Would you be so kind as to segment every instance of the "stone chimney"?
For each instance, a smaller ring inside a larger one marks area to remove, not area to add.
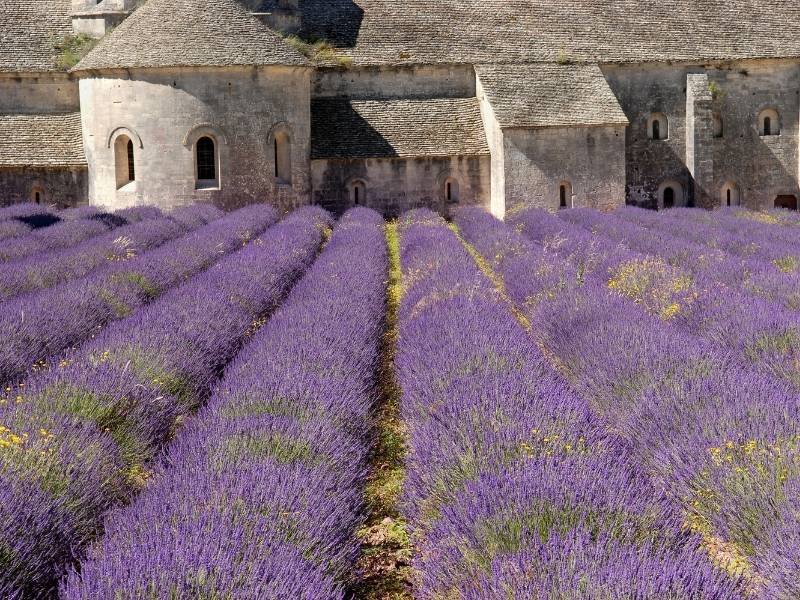
[[[72,0],[72,27],[75,34],[84,34],[94,38],[101,38],[111,29],[123,21],[141,1],[139,0]]]
[[[300,31],[302,23],[302,16],[300,6],[300,0],[248,0],[249,10],[271,28],[279,32],[286,34],[293,34]]]

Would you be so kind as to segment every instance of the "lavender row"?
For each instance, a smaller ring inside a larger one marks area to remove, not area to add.
[[[258,205],[242,209],[175,240],[182,227],[170,219],[152,221],[139,225],[149,230],[150,240],[169,243],[128,260],[114,261],[106,267],[85,277],[37,293],[21,295],[0,305],[0,328],[3,344],[0,354],[0,382],[8,382],[22,374],[36,362],[57,354],[97,333],[98,329],[109,322],[126,316],[180,282],[210,266],[225,254],[237,249],[277,220],[277,213],[268,206]]]
[[[146,466],[182,420],[206,398],[219,375],[263,315],[272,311],[315,256],[330,218],[320,209],[301,209],[204,273],[193,278],[148,307],[109,328],[54,369],[26,381],[26,385],[8,396],[0,409],[0,446],[0,598],[50,596],[67,566],[83,555],[86,544],[100,532],[104,513],[135,495],[150,475]],[[271,212],[262,207],[237,212],[252,221]],[[232,229],[235,225],[230,218],[220,220]]]
[[[106,215],[106,219],[99,216],[71,221],[64,221],[42,229],[36,230],[26,236],[13,240],[7,240],[0,248],[0,262],[7,262],[16,260],[39,253],[71,247],[91,238],[95,237],[128,223],[121,217],[111,218],[115,215]]]
[[[12,219],[22,218],[45,214],[50,214],[51,210],[46,207],[33,203],[21,203],[0,208],[0,222]]]
[[[355,532],[364,520],[364,487],[371,440],[370,414],[375,402],[379,347],[384,319],[388,262],[381,216],[366,209],[355,209],[344,215],[321,256],[279,309],[231,364],[216,394],[169,451],[157,479],[133,505],[109,516],[103,541],[63,586],[62,598],[147,597],[326,598],[345,598],[343,584],[352,574],[358,548]]]
[[[660,315],[669,317],[686,331],[738,352],[742,360],[750,362],[758,368],[788,381],[800,388],[800,312],[786,306],[800,299],[800,274],[783,273],[772,265],[739,258],[726,252],[698,244],[690,244],[674,236],[682,227],[670,227],[670,234],[638,226],[629,219],[584,210],[564,211],[562,218],[628,247],[653,256],[657,259],[627,260],[612,270],[607,283],[620,292],[641,302],[641,292],[645,278],[650,284],[656,276],[662,280],[662,287],[672,291],[680,289],[680,294],[663,295],[672,303],[664,306]],[[639,215],[645,211],[628,209],[627,213]],[[651,220],[650,215],[641,215],[642,219]]]
[[[7,264],[0,264],[0,302],[24,293],[47,288],[80,277],[114,262],[127,261],[170,240],[218,219],[223,213],[216,208],[208,209],[204,204],[180,209],[165,217],[149,214],[153,218],[140,219],[130,225],[119,227],[114,231],[83,242],[72,248],[39,253]],[[78,221],[73,223],[67,222],[67,226],[82,223]],[[148,212],[139,212],[146,216]]]
[[[140,222],[146,220],[155,219],[161,216],[161,211],[157,207],[147,206],[142,206],[119,210],[113,214],[105,213],[100,209],[92,207],[83,207],[62,211],[56,215],[45,213],[44,217],[49,217],[42,226],[47,227],[63,221],[75,221],[77,216],[84,220],[98,220],[106,223],[111,227]],[[6,241],[25,236],[37,228],[24,217],[15,217],[4,220],[0,219],[0,241]],[[33,215],[33,217],[41,217],[44,215]]]
[[[800,465],[797,395],[778,380],[750,370],[734,355],[642,310],[597,281],[579,276],[574,264],[564,261],[554,249],[552,237],[545,237],[546,247],[532,243],[517,232],[543,231],[537,212],[513,217],[510,227],[485,214],[464,212],[457,217],[466,237],[475,243],[507,281],[509,294],[531,319],[533,331],[601,417],[627,440],[633,458],[684,508],[686,525],[703,536],[705,548],[716,563],[745,579],[752,595],[767,598],[797,597],[798,553],[784,545],[798,539],[798,519],[787,517],[795,501]]]
[[[750,278],[772,275],[792,275],[800,269],[800,252],[797,248],[797,243],[800,239],[800,231],[792,228],[769,225],[731,215],[730,211],[718,211],[710,212],[693,209],[675,209],[661,214],[628,207],[616,211],[615,216],[619,219],[643,227],[657,235],[670,236],[677,243],[687,240],[704,248],[723,252],[739,259],[747,267],[743,275]]]
[[[419,549],[415,565],[420,574],[419,598],[576,597],[658,597],[737,598],[736,584],[714,570],[699,548],[699,539],[685,532],[675,507],[629,457],[629,445],[609,432],[584,401],[556,374],[496,291],[443,220],[427,211],[414,211],[400,221],[403,293],[400,311],[400,331],[396,365],[402,393],[402,409],[410,435],[405,496],[408,516]]]

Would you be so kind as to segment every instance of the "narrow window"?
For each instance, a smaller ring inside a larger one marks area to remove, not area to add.
[[[566,191],[566,186],[561,184],[560,189],[560,207],[562,208],[566,208],[567,206]]]
[[[654,120],[652,124],[652,137],[655,141],[656,140],[660,139],[660,123],[658,120]]]
[[[209,137],[202,137],[197,141],[196,148],[197,172],[197,179],[203,181],[213,181],[217,179],[216,159],[215,146],[214,141]]]
[[[275,135],[274,142],[274,154],[275,176],[279,183],[286,184],[291,184],[292,180],[291,149],[291,144],[289,136],[285,132],[280,132]]]
[[[134,147],[132,140],[128,140],[127,147],[128,174],[129,181],[134,181],[135,179]]]
[[[449,204],[454,204],[460,202],[460,191],[459,182],[454,178],[449,178],[445,181],[444,188],[444,194],[445,202]]]
[[[119,135],[114,142],[114,154],[116,185],[117,189],[121,188],[135,180],[135,161],[134,146],[132,140],[126,135]]]
[[[41,202],[41,193],[38,191],[36,191],[35,194],[35,202],[36,204],[40,204]]]
[[[274,174],[275,178],[279,178],[279,146],[277,138],[275,138],[274,143]]]
[[[356,206],[365,204],[366,200],[366,186],[364,182],[360,181],[356,181],[351,184],[350,192],[350,196],[352,204]]]
[[[771,117],[767,116],[765,117],[764,118],[764,125],[763,127],[765,136],[769,136],[772,135],[772,124]]]
[[[731,205],[731,190],[730,188],[726,190],[727,202],[727,206],[730,207]]]

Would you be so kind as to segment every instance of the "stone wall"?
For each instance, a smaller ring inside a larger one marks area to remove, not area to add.
[[[476,91],[479,102],[483,122],[491,157],[491,175],[490,210],[493,215],[500,219],[505,217],[506,207],[504,135],[490,102],[479,80],[476,81]]]
[[[57,205],[62,208],[86,203],[88,190],[88,172],[84,169],[55,169],[23,168],[8,169],[0,168],[0,206],[24,202],[35,201],[36,192],[40,193],[40,203]]]
[[[488,209],[490,200],[490,156],[474,157],[426,158],[400,159],[395,158],[347,160],[314,160],[311,165],[313,189],[313,202],[340,213],[353,205],[351,187],[356,182],[364,182],[367,199],[362,203],[388,216],[395,216],[409,209],[420,207],[428,207],[446,214],[449,208],[445,198],[445,183],[449,177],[458,181],[459,204],[476,204],[484,206]]]
[[[118,208],[144,203],[153,203],[166,208],[197,202],[211,202],[228,209],[251,203],[268,201],[286,210],[309,202],[310,195],[309,161],[310,151],[310,70],[306,68],[272,67],[262,68],[232,68],[225,69],[186,69],[122,71],[80,79],[80,94],[85,148],[90,174],[89,198],[91,203]],[[216,141],[218,185],[198,189],[194,143],[202,136],[210,136]],[[115,166],[115,140],[124,134],[134,141],[135,181],[118,188]],[[291,140],[291,183],[287,184],[276,178],[273,143],[275,131],[287,131]]]
[[[364,67],[348,69],[320,69],[314,75],[312,94],[316,97],[347,96],[356,99],[370,99],[457,98],[475,96],[475,72],[471,65],[421,65],[405,67]]]
[[[669,182],[680,185],[684,203],[694,203],[694,184],[687,162],[687,82],[690,75],[705,74],[713,91],[712,111],[722,120],[722,137],[713,137],[713,171],[707,191],[708,198],[719,205],[724,185],[733,183],[740,190],[743,205],[753,208],[770,207],[778,194],[800,194],[798,187],[798,118],[800,114],[800,67],[790,61],[764,60],[712,65],[676,65],[656,64],[602,67],[607,79],[631,123],[626,134],[627,198],[630,203],[655,209],[660,203],[659,191]],[[766,137],[758,135],[757,121],[759,113],[765,108],[774,108],[780,115],[781,135]],[[669,122],[669,138],[660,140],[649,139],[647,125],[652,113],[665,113]]]
[[[534,205],[551,210],[559,209],[560,201],[560,185],[565,184],[568,190],[567,207],[590,207],[604,209],[625,203],[625,126],[614,126],[522,129],[504,129],[504,144],[505,200],[507,211],[520,204]]]
[[[78,82],[66,74],[56,73],[0,75],[0,114],[14,113],[37,114],[71,112],[77,112],[79,107]]]

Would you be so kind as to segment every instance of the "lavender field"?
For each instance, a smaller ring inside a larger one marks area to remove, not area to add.
[[[145,207],[110,213],[87,207],[55,212],[31,204],[0,210],[0,599],[286,599],[787,600],[800,598],[800,220],[794,212],[675,209],[659,213],[626,207],[616,211],[512,209],[503,223],[479,208],[457,208],[450,221],[421,208],[388,223],[368,208],[354,208],[338,219],[317,206],[282,215],[264,204],[226,213],[208,206],[190,206],[168,213]]]

